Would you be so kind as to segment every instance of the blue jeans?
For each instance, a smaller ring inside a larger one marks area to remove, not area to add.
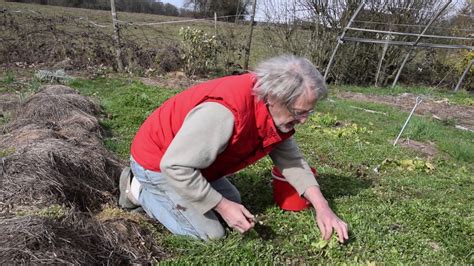
[[[218,239],[224,237],[225,231],[215,212],[211,210],[204,214],[202,214],[194,208],[191,203],[179,195],[168,183],[164,175],[160,172],[146,170],[131,157],[131,169],[135,177],[141,183],[141,191],[138,199],[142,207],[149,216],[157,220],[165,226],[168,230],[177,235],[183,235],[195,237],[204,240]],[[227,178],[223,177],[210,183],[212,187],[220,193],[227,199],[239,203],[241,202],[240,193]]]

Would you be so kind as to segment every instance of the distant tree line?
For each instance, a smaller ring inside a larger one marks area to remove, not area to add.
[[[233,22],[241,19],[240,15],[247,15],[251,0],[186,0],[183,8],[179,8],[169,3],[163,3],[157,0],[115,0],[117,11],[127,12],[148,13],[161,15],[191,17],[213,17],[215,12],[219,16],[232,16],[224,20]],[[5,0],[8,2],[13,2],[32,3],[44,5],[53,5],[70,7],[105,10],[110,10],[110,0]]]
[[[195,17],[212,17],[215,13],[219,16],[236,16],[234,17],[230,17],[225,21],[234,21],[238,20],[240,15],[247,15],[251,2],[250,0],[185,0],[184,5],[187,9],[187,16],[191,15]]]
[[[116,0],[116,7],[118,11],[145,13],[173,16],[179,16],[180,12],[178,8],[172,4],[159,2],[154,0]],[[13,2],[32,3],[44,5],[53,5],[71,7],[93,9],[110,10],[110,0],[6,0],[9,2]]]

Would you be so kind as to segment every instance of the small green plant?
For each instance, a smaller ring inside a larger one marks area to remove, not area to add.
[[[40,209],[32,210],[20,210],[15,213],[15,215],[19,217],[28,216],[38,216],[53,219],[60,219],[64,217],[67,213],[67,209],[63,206],[58,204],[54,204]]]
[[[427,173],[430,173],[435,170],[435,168],[434,164],[429,161],[417,158],[414,159],[404,159],[400,160],[388,159],[383,160],[383,161],[378,168],[377,166],[377,171],[381,170],[385,170],[389,169],[394,168],[399,171],[423,171]]]
[[[6,84],[6,85],[14,83],[16,80],[15,75],[11,72],[9,71],[5,74],[7,75],[3,78],[2,83]]]
[[[20,91],[16,91],[19,95],[20,103],[24,103],[26,100],[28,98],[37,92],[41,86],[41,81],[37,80],[38,79],[33,79],[28,85],[26,88]]]
[[[11,113],[9,112],[5,112],[0,114],[0,125],[3,125],[9,123],[11,119]]]
[[[0,150],[0,157],[6,157],[14,153],[15,151],[15,149],[13,148],[10,148],[6,149]]]
[[[54,204],[52,205],[42,209],[38,210],[35,214],[42,217],[45,217],[53,219],[59,219],[65,216],[67,211],[65,207],[58,204]]]
[[[315,113],[311,118],[311,122],[313,122],[315,123],[314,127],[331,127],[336,126],[340,123],[337,121],[337,117],[332,115],[328,113],[320,114],[322,113]]]
[[[182,38],[181,44],[183,53],[181,55],[184,62],[184,69],[187,74],[191,75],[204,73],[210,70],[211,66],[216,64],[217,42],[215,35],[210,35],[201,30],[188,27],[182,27],[179,32],[179,34]]]

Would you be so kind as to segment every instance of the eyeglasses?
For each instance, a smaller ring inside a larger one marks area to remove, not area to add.
[[[293,108],[287,107],[288,111],[291,113],[295,120],[296,119],[306,118],[312,115],[315,111],[313,109],[309,110],[300,110]]]

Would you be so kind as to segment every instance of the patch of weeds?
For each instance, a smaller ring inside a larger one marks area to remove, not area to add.
[[[53,205],[47,207],[39,210],[35,214],[42,217],[45,217],[53,219],[59,219],[65,216],[67,211],[67,209],[63,206],[57,204],[53,204]]]
[[[8,85],[14,83],[16,81],[16,77],[15,76],[12,72],[8,71],[1,82],[6,85]]]
[[[39,91],[39,89],[41,86],[42,85],[40,81],[33,79],[32,81],[28,83],[27,87],[17,92],[19,95],[19,97],[20,103],[24,103],[26,100],[27,99]]]
[[[443,119],[439,122],[442,122],[440,123],[446,126],[450,126],[454,127],[457,124],[456,121],[457,123],[456,119],[452,118],[446,118],[444,119]]]
[[[356,123],[352,123],[341,127],[329,128],[323,128],[318,131],[325,136],[330,139],[343,139],[352,140],[356,142],[360,142],[360,137],[358,136],[365,134],[370,134],[373,132],[365,127],[361,127],[357,124]],[[318,126],[314,126],[315,129]]]
[[[124,219],[131,220],[137,223],[141,223],[144,218],[141,214],[134,212],[126,211],[119,208],[111,207],[107,207],[97,214],[96,213],[96,218],[100,221],[104,222],[105,221],[117,219]]]
[[[399,171],[403,171],[407,170],[408,171],[423,171],[427,173],[430,173],[435,170],[435,165],[431,162],[417,158],[415,159],[404,159],[400,160],[388,159],[384,159],[382,162],[376,169],[377,172],[380,171],[394,168]]]
[[[436,128],[435,124],[421,118],[413,117],[407,126],[404,133],[403,134],[404,136],[408,136],[413,139],[422,141],[426,141],[435,139],[436,132],[438,131],[438,128]]]
[[[20,217],[27,216],[38,216],[53,219],[60,219],[64,217],[67,213],[67,211],[68,211],[66,207],[58,204],[54,204],[40,209],[34,210],[20,210],[15,213],[15,215]]]
[[[33,92],[37,92],[41,86],[42,84],[41,82],[35,79],[34,79],[30,82],[29,82],[28,86],[28,90]]]
[[[10,148],[6,149],[0,150],[0,157],[8,157],[8,156],[13,154],[16,151],[15,148]]]
[[[334,116],[328,113],[318,113],[320,112],[316,113],[312,116],[310,117],[310,121],[316,125],[312,125],[314,128],[319,127],[332,127],[337,126],[340,124],[337,119],[337,116]]]
[[[464,105],[470,106],[474,106],[474,98],[462,98],[457,101],[453,101],[456,103],[458,103]]]
[[[10,112],[6,112],[4,113],[0,113],[0,125],[4,125],[10,122],[12,117]]]

